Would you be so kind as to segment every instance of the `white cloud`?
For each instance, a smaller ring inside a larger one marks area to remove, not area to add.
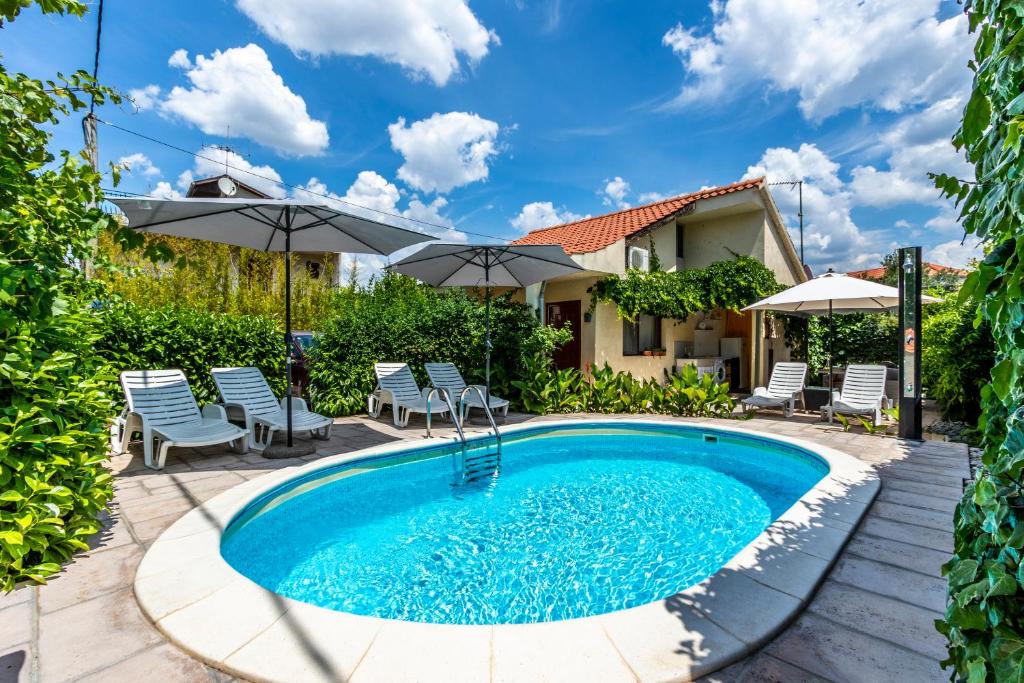
[[[638,200],[641,204],[654,203],[661,201],[668,198],[672,195],[655,192],[645,192],[638,195]]]
[[[974,239],[963,243],[959,240],[952,240],[932,247],[925,252],[924,260],[940,265],[963,268],[969,267],[972,261],[981,260],[984,256],[980,243]]]
[[[164,199],[179,199],[183,197],[181,193],[170,186],[172,185],[165,181],[159,181],[156,185],[148,194],[152,197]]]
[[[158,86],[151,84],[141,88],[128,90],[129,99],[132,100],[139,111],[145,111],[155,108],[159,103],[159,98],[161,90]]]
[[[973,179],[973,169],[953,147],[950,140],[958,126],[964,103],[963,96],[954,95],[935,102],[921,111],[905,116],[879,135],[879,145],[888,151],[887,170],[878,170],[873,165],[859,166],[852,170],[851,188],[859,205],[885,207],[906,203],[944,203],[927,173],[946,173],[967,179]]]
[[[630,191],[630,184],[621,177],[617,176],[610,180],[606,179],[606,183],[603,192],[604,196],[603,203],[609,206],[613,206],[619,209],[625,209],[630,207],[630,203],[624,200]]]
[[[361,171],[343,196],[332,192],[325,183],[314,177],[309,180],[304,187],[294,191],[293,195],[299,198],[307,198],[311,201],[323,201],[343,211],[381,222],[433,235],[447,241],[466,242],[466,234],[455,229],[455,223],[441,211],[449,204],[444,197],[435,197],[431,202],[425,202],[416,195],[410,197],[405,209],[400,208],[401,192],[395,185],[374,171]]]
[[[304,100],[287,87],[282,79],[275,71],[265,51],[254,43],[249,45],[215,52],[209,57],[197,54],[194,66],[184,68],[192,87],[174,87],[160,104],[160,110],[163,114],[176,116],[195,125],[206,134],[230,137],[244,137],[289,156],[320,155],[330,143],[326,124],[309,116]]]
[[[863,234],[851,216],[852,196],[839,176],[840,166],[815,145],[804,143],[796,150],[785,148],[771,148],[766,150],[757,164],[749,167],[745,177],[767,176],[768,182],[803,180],[803,199],[805,219],[804,241],[807,262],[817,272],[823,272],[830,267],[838,271],[849,270],[879,260],[883,251],[876,236]],[[787,215],[787,225],[791,228],[797,225],[798,193],[778,186],[772,193],[781,211]],[[798,235],[794,235],[794,240],[799,250]]]
[[[193,66],[186,50],[182,48],[175,51],[168,60],[168,65],[172,67],[184,69],[189,69]]]
[[[237,6],[268,36],[285,45],[298,55],[322,56],[330,55],[373,56],[401,66],[417,78],[426,77],[438,85],[443,85],[460,70],[460,54],[473,64],[486,56],[491,42],[499,43],[497,36],[482,25],[464,0],[309,0],[236,0]]]
[[[403,156],[404,162],[398,171],[398,177],[411,187],[426,192],[447,192],[453,188],[486,179],[489,173],[488,161],[499,152],[496,140],[499,130],[498,124],[472,113],[450,112],[445,114],[436,113],[426,119],[415,122],[407,126],[404,118],[400,118],[388,127],[392,147]]]
[[[312,177],[304,187],[293,192],[295,197],[323,202],[340,210],[388,224],[428,234],[449,242],[467,242],[467,234],[457,230],[451,218],[441,212],[449,204],[444,197],[436,197],[430,202],[425,202],[415,195],[411,196],[405,209],[400,208],[401,193],[395,185],[374,171],[361,171],[344,195],[333,193],[322,181]],[[346,280],[353,261],[357,264],[359,284],[365,284],[369,279],[380,275],[388,261],[395,262],[418,250],[423,245],[415,245],[394,253],[387,259],[376,255],[356,254],[345,254],[342,279]]]
[[[283,185],[280,174],[270,165],[254,165],[240,155],[232,151],[214,147],[209,147],[198,150],[193,169],[183,171],[176,181],[177,188],[185,193],[193,180],[225,174],[225,173],[273,198],[282,198],[288,195]]]
[[[153,164],[151,160],[143,153],[138,152],[120,158],[117,163],[132,175],[150,178],[156,177],[161,175],[161,170]]]
[[[970,254],[977,254],[977,245],[959,248],[960,240],[947,241],[951,235],[963,235],[956,211],[950,203],[935,203],[940,209],[933,217],[924,222],[923,231],[912,230],[913,224],[905,219],[896,219],[892,224],[895,230],[861,229],[850,213],[858,207],[878,204],[862,201],[863,176],[858,174],[859,167],[853,169],[850,182],[844,182],[840,175],[840,166],[813,144],[802,144],[799,149],[773,148],[766,150],[757,164],[749,167],[745,177],[767,176],[769,182],[793,180],[804,180],[803,191],[805,223],[805,248],[807,261],[818,274],[830,267],[840,271],[872,267],[879,263],[883,255],[906,243],[908,238],[921,239],[927,247],[928,241],[944,241],[930,248],[929,260],[948,265],[963,265]],[[799,237],[794,229],[797,224],[798,194],[785,187],[775,187],[772,194],[784,216],[797,246]]]
[[[965,232],[959,219],[959,212],[948,200],[935,215],[924,223],[924,227],[933,233],[937,233],[943,235],[961,235]]]
[[[564,209],[557,209],[551,201],[533,202],[524,205],[518,215],[510,220],[511,225],[521,232],[525,233],[537,229],[577,221],[586,217]]]
[[[945,96],[970,77],[964,66],[970,57],[972,41],[967,38],[967,21],[961,12],[944,21],[939,19],[940,0],[905,0],[901,2],[870,0],[854,3],[843,0],[729,0],[723,4],[712,3],[714,24],[708,32],[679,24],[664,35],[662,42],[680,57],[688,76],[674,104],[680,106],[748,96],[751,88],[762,82],[774,90],[797,93],[802,114],[810,120],[821,120],[849,107],[864,105],[889,111],[901,111],[909,105],[931,102]]]

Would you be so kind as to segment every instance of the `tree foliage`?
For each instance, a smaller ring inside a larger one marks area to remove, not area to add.
[[[389,273],[363,290],[341,289],[332,304],[334,316],[323,325],[318,344],[310,360],[310,390],[314,409],[325,414],[344,415],[365,411],[367,396],[376,385],[373,367],[374,362],[408,362],[421,386],[427,386],[424,362],[454,362],[469,383],[484,383],[485,311],[479,297],[459,289],[436,290],[405,276]],[[559,333],[541,325],[525,304],[514,302],[509,294],[495,297],[491,307],[491,333],[493,345],[491,382],[495,394],[515,400],[517,393],[510,382],[523,376],[527,359],[544,348],[549,354],[555,343],[567,341]]]
[[[0,349],[0,394],[4,399],[0,405],[0,590],[10,590],[21,581],[42,582],[76,551],[87,549],[85,539],[98,530],[97,516],[111,496],[110,474],[101,466],[106,456],[108,422],[112,409],[102,362],[92,348],[98,334],[88,307],[88,287],[76,262],[89,256],[91,241],[112,219],[93,207],[101,199],[100,176],[79,156],[64,152],[56,156],[47,149],[51,135],[45,129],[86,104],[80,97],[94,96],[99,104],[112,95],[81,72],[44,83],[0,68]],[[7,21],[12,19],[25,2],[5,2],[0,9]],[[79,13],[79,3],[50,2],[45,6]]]
[[[961,300],[977,307],[976,324],[989,323],[996,343],[995,364],[983,393],[983,413],[980,422],[985,448],[982,463],[955,513],[954,556],[943,568],[948,580],[950,600],[944,620],[936,624],[949,640],[949,665],[954,675],[976,683],[988,680],[1021,682],[1024,678],[1024,535],[1024,275],[1024,157],[1020,154],[1024,127],[1024,6],[1016,0],[973,0],[965,5],[971,29],[977,36],[971,68],[975,71],[974,86],[953,142],[974,166],[976,183],[942,175],[933,176],[938,187],[958,204],[965,231],[982,239],[988,254],[961,288]]]
[[[133,244],[119,240],[120,231],[101,234],[99,241],[99,253],[109,266],[97,272],[97,277],[104,282],[112,293],[127,301],[148,308],[171,306],[218,313],[248,316],[258,316],[275,319],[283,326],[285,302],[284,255],[191,239],[135,234],[136,240],[165,254],[172,251],[176,258],[175,264],[156,262]],[[329,265],[314,278],[304,266],[299,256],[293,255],[292,278],[292,329],[317,331],[324,320],[329,318],[332,298],[333,255],[322,255],[322,262]]]
[[[721,309],[738,311],[745,306],[782,290],[770,268],[749,256],[737,256],[732,260],[715,262],[707,267],[666,272],[656,268],[646,272],[634,269],[628,270],[625,276],[611,275],[595,283],[592,288],[592,305],[599,301],[615,302],[620,316],[628,320],[635,320],[637,316],[643,314],[684,321],[693,313]]]

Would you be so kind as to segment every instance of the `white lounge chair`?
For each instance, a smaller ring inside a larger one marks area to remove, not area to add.
[[[117,452],[120,445],[121,452],[133,432],[142,432],[145,466],[158,470],[164,467],[168,450],[171,446],[182,447],[198,447],[228,442],[239,454],[246,451],[248,430],[229,423],[223,406],[210,404],[199,408],[184,373],[179,370],[154,370],[150,371],[125,371],[120,374],[120,382],[124,390],[127,406],[115,428],[122,430],[112,440]]]
[[[874,427],[882,424],[882,410],[886,405],[885,387],[886,381],[886,367],[879,365],[850,365],[846,368],[841,392],[834,392],[831,404],[823,407],[822,411],[831,424],[835,414],[852,415],[872,415]]]
[[[452,363],[426,363],[425,368],[432,384],[434,387],[446,389],[449,393],[453,402],[458,402],[467,385],[456,366]],[[464,403],[463,414],[459,415],[460,422],[464,421],[471,408],[483,408],[484,403],[481,397],[486,395],[486,388],[482,385],[472,385],[477,387],[479,394],[475,391],[467,392]],[[509,401],[493,395],[489,397],[488,405],[493,413],[500,411],[503,416],[507,416]]]
[[[368,413],[374,418],[378,417],[384,406],[389,403],[392,407],[394,424],[398,427],[407,426],[411,413],[421,413],[426,415],[427,434],[430,435],[431,418],[432,414],[446,415],[449,411],[437,388],[428,388],[420,389],[407,363],[376,363],[374,367],[378,382],[378,386],[368,399]]]
[[[232,368],[213,368],[211,372],[223,405],[230,419],[242,419],[249,432],[249,448],[262,451],[272,442],[274,431],[287,430],[287,397],[278,400],[260,370],[254,367],[236,367]],[[309,431],[314,438],[327,439],[334,419],[309,411],[303,398],[292,397],[292,431]]]
[[[807,371],[807,364],[799,362],[779,362],[774,365],[768,387],[757,387],[751,396],[742,400],[744,412],[751,408],[782,408],[785,417],[790,417],[794,414],[797,397],[803,403],[803,393]]]

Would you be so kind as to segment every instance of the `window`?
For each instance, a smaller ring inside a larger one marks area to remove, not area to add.
[[[646,315],[640,315],[634,323],[623,319],[623,356],[641,355],[643,351],[655,348],[660,348],[662,342],[661,338],[662,318]]]
[[[683,260],[685,256],[685,226],[681,224],[677,224],[676,229],[676,256],[678,260]]]
[[[313,279],[319,279],[321,272],[321,264],[316,261],[308,260],[305,264],[306,269],[309,276]]]

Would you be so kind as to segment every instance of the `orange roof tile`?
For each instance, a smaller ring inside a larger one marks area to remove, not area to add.
[[[954,275],[958,277],[965,277],[969,274],[968,270],[926,262],[922,262],[922,268],[932,276],[946,273]],[[885,267],[878,267],[876,268],[848,272],[846,276],[862,279],[881,279],[885,274]]]
[[[535,230],[516,240],[511,244],[560,244],[568,254],[587,253],[597,251],[653,225],[679,212],[698,201],[760,186],[764,183],[765,178],[759,177],[663,200],[656,202],[574,222]]]

